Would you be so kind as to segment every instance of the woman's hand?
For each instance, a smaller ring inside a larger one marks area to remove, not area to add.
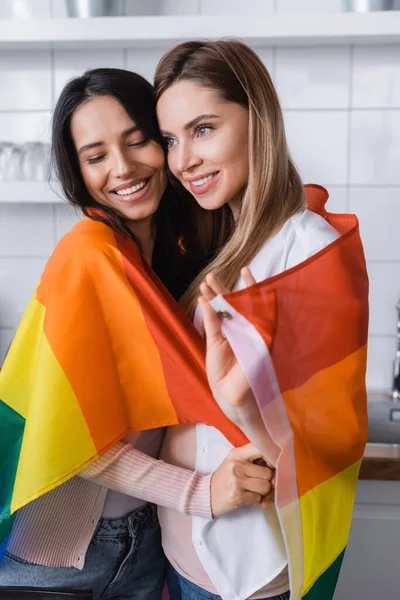
[[[220,406],[225,412],[230,413],[229,418],[234,417],[234,408],[252,404],[253,396],[249,383],[231,348],[230,344],[222,334],[220,320],[217,314],[208,303],[218,295],[230,292],[221,285],[213,274],[209,274],[199,288],[203,296],[199,298],[199,303],[202,309],[207,345],[206,366],[208,379],[213,395]],[[248,268],[243,268],[241,272],[247,286],[254,284],[255,282]]]
[[[253,444],[263,452],[263,456],[269,465],[276,465],[279,454],[279,449],[268,433],[262,419],[260,411],[248,380],[231,347],[228,340],[223,336],[221,329],[221,323],[218,315],[209,303],[217,294],[224,294],[228,292],[217,280],[213,274],[209,274],[200,287],[203,296],[198,300],[202,310],[207,347],[206,360],[206,368],[209,384],[214,397],[220,407],[229,419],[239,427]],[[247,286],[254,285],[255,281],[247,267],[240,272]]]
[[[234,510],[244,505],[259,505],[263,508],[273,501],[273,490],[274,470],[266,466],[260,466],[251,462],[262,458],[261,453],[250,444],[241,447],[232,449],[212,476],[211,483],[211,506],[213,517],[216,518]]]

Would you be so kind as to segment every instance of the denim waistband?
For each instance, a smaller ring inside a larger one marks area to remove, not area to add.
[[[157,506],[151,503],[148,503],[123,517],[113,518],[101,518],[94,535],[108,536],[123,535],[128,535],[134,526],[139,524],[139,522],[144,524],[149,523],[154,523],[157,518]]]

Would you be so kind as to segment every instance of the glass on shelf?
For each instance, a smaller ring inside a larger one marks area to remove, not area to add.
[[[28,142],[22,145],[22,166],[21,179],[28,181],[44,181],[49,179],[49,144],[41,142]]]
[[[21,179],[22,169],[22,150],[20,146],[10,142],[0,142],[0,180],[5,181],[15,181]]]
[[[6,141],[0,141],[0,181],[46,181],[49,179],[50,165],[50,147],[48,143],[38,142],[27,142],[23,144],[18,144]]]
[[[0,142],[0,181],[4,181],[6,177],[6,166],[8,163],[11,152],[14,145],[10,142]]]

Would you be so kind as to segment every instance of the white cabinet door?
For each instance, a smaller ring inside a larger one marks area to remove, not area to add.
[[[351,534],[334,600],[398,600],[400,596],[400,482],[360,481],[359,483],[352,525]]]

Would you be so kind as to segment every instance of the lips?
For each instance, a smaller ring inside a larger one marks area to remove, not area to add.
[[[211,175],[206,176],[192,182],[191,182],[193,186],[198,187],[208,182],[213,176],[213,174],[209,174]]]
[[[112,191],[113,195],[118,198],[118,200],[125,203],[135,201],[140,199],[146,194],[153,177],[151,177],[144,179],[139,180],[138,178],[136,181],[134,186],[129,181],[128,184],[122,185]]]
[[[196,195],[203,194],[209,191],[213,187],[217,180],[220,172],[218,171],[213,173],[199,177],[195,179],[192,179],[188,182],[190,186],[192,193]]]
[[[139,191],[145,187],[148,182],[150,178],[142,178],[141,180],[137,180],[133,182],[128,182],[117,187],[112,192],[119,196],[130,195]]]
[[[133,194],[134,193],[144,188],[148,181],[148,179],[146,179],[136,185],[117,191],[115,193],[120,196]]]

